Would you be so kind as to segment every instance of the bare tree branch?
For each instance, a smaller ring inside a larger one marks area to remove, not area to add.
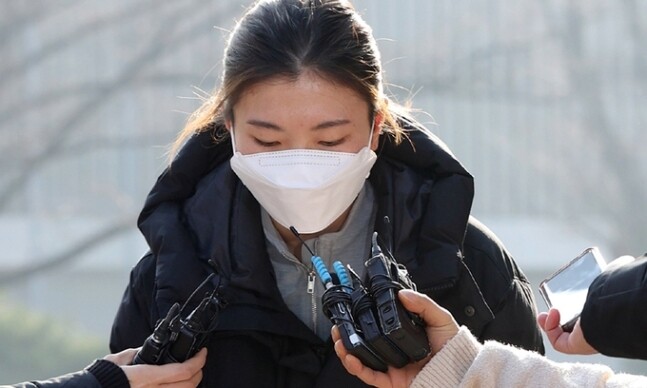
[[[22,101],[10,105],[8,104],[0,110],[0,126],[4,123],[9,122],[19,116],[35,109],[47,107],[69,97],[77,97],[83,99],[91,97],[97,94],[97,90],[107,90],[113,81],[107,81],[99,83],[93,81],[81,83],[76,85],[53,90],[48,90],[36,98],[30,99],[30,103],[26,104]],[[190,82],[195,79],[195,74],[179,73],[173,74],[147,74],[141,75],[129,83],[129,87],[137,86],[142,87],[165,85],[176,85]],[[9,129],[0,127],[0,131]]]
[[[644,242],[640,232],[644,226],[644,221],[635,207],[647,198],[647,191],[642,177],[645,172],[641,162],[641,152],[631,152],[620,136],[615,133],[606,112],[600,75],[596,71],[596,66],[585,58],[583,17],[574,7],[569,7],[567,13],[567,21],[561,29],[560,41],[565,55],[569,57],[567,71],[572,82],[574,93],[583,108],[584,113],[582,119],[586,130],[602,144],[600,151],[612,178],[621,180],[622,188],[620,195],[624,198],[610,203],[603,195],[590,195],[606,188],[598,182],[580,182],[580,200],[588,200],[597,211],[603,212],[606,218],[612,221],[614,229],[627,232],[618,234],[618,238],[614,243],[614,249],[619,252],[638,251]],[[589,214],[570,214],[575,218],[585,218]],[[635,178],[627,175],[628,169]]]
[[[159,20],[159,29],[153,36],[147,50],[142,51],[124,67],[116,79],[106,83],[97,89],[94,85],[93,93],[81,99],[82,103],[64,120],[48,131],[47,141],[50,140],[39,153],[22,164],[18,176],[5,179],[4,191],[0,192],[0,211],[4,208],[14,195],[22,191],[26,182],[32,177],[35,172],[49,160],[74,151],[75,147],[93,147],[97,144],[93,142],[84,144],[77,142],[70,144],[68,137],[73,132],[82,127],[81,123],[90,116],[124,87],[134,84],[154,84],[179,79],[189,79],[187,74],[176,74],[168,76],[159,74],[147,75],[143,73],[152,63],[187,41],[194,39],[205,31],[211,31],[213,24],[218,22],[210,12],[198,13],[200,21],[188,23],[185,20],[196,15],[196,4],[202,5],[201,0],[193,0],[181,9],[176,9],[166,18]],[[6,286],[59,266],[69,264],[85,253],[132,228],[134,224],[132,217],[125,217],[77,242],[57,254],[39,259],[34,263],[10,272],[0,274],[0,286]],[[229,18],[234,7],[239,8],[241,4],[227,3],[219,3],[221,9],[215,15],[222,18]],[[110,147],[127,145],[133,147],[132,138],[120,140],[116,138]],[[41,104],[48,104],[50,100],[62,97],[59,89],[57,97],[53,94],[41,96]],[[182,26],[181,33],[173,33],[175,26]],[[74,90],[63,90],[63,95],[67,92],[73,96]],[[145,135],[135,139],[137,142],[145,139]],[[5,111],[9,115],[14,113]]]
[[[134,227],[134,221],[131,216],[126,218],[117,220],[103,228],[72,244],[65,250],[54,255],[34,260],[31,264],[10,272],[0,273],[0,287],[5,287],[25,280],[25,279],[64,265],[69,264],[84,254],[107,242]]]
[[[115,27],[131,18],[140,17],[143,12],[150,11],[150,4],[143,2],[133,2],[131,7],[124,8],[119,12],[102,19],[91,21],[70,32],[50,42],[37,52],[27,56],[23,60],[13,63],[8,63],[6,67],[2,70],[3,76],[0,80],[0,87],[17,75],[39,65],[51,56],[72,45],[79,40],[84,38],[90,33],[95,34],[99,32],[104,28]],[[160,5],[169,4],[168,2],[159,2],[157,6],[156,12],[160,11]],[[6,32],[4,36],[9,36]]]
[[[178,24],[184,20],[174,13],[165,19],[160,21],[160,26],[147,50],[143,52],[124,67],[117,79],[102,88],[94,90],[95,94],[83,101],[67,119],[62,121],[53,131],[49,143],[36,155],[25,161],[19,173],[8,182],[0,194],[0,209],[5,208],[13,197],[22,190],[26,183],[36,170],[54,155],[60,152],[68,136],[79,127],[82,122],[98,109],[103,103],[136,78],[143,69],[156,58],[164,53],[168,45],[176,44],[181,41],[193,37],[197,29],[203,29],[204,25],[200,23],[192,29],[169,40],[162,38]]]
[[[0,25],[0,45],[4,45],[10,36],[10,32],[14,32],[27,25],[35,23],[44,18],[48,18],[56,13],[61,12],[66,9],[62,1],[57,2],[41,1],[35,8],[32,4],[28,4],[25,11],[16,11],[17,8],[25,6],[26,2],[20,2],[5,1],[0,2],[1,14],[4,16]]]

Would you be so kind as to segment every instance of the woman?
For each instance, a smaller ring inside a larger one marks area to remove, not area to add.
[[[135,268],[114,322],[111,343],[112,351],[141,344],[174,302],[184,302],[214,266],[227,281],[228,306],[220,313],[218,331],[211,337],[203,382],[209,386],[363,386],[360,381],[346,372],[332,350],[329,332],[331,325],[319,306],[323,288],[314,278],[309,249],[328,263],[338,259],[361,272],[369,253],[371,233],[377,231],[383,243],[409,271],[418,288],[442,304],[482,340],[495,339],[542,352],[544,347],[535,320],[535,306],[527,280],[493,234],[469,215],[473,196],[473,179],[440,141],[410,118],[384,95],[379,54],[370,29],[347,1],[262,0],[246,13],[233,31],[224,54],[224,70],[220,88],[191,118],[175,144],[178,154],[151,191],[138,223],[151,249]]]

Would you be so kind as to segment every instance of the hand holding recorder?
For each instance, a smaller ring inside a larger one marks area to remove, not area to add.
[[[332,263],[335,271],[332,276],[321,259],[313,254],[312,263],[326,289],[321,298],[325,314],[337,327],[337,332],[346,350],[372,369],[384,372],[391,366],[398,368],[425,358],[430,352],[429,344],[422,319],[404,308],[397,297],[398,291],[404,289],[415,289],[415,285],[411,280],[405,267],[397,263],[394,258],[383,253],[377,241],[377,233],[373,233],[372,255],[366,262],[367,281],[363,282],[352,268],[343,266],[339,261]]]
[[[172,306],[164,319],[160,320],[156,326],[154,331],[146,340],[133,359],[132,364],[145,364],[160,365],[172,363],[181,363],[193,357],[205,346],[210,336],[217,326],[219,312],[227,304],[220,294],[221,288],[221,278],[214,274],[210,274],[196,289],[181,308],[178,302]],[[188,304],[199,291],[216,277],[215,286],[211,291],[205,293],[197,306],[188,315],[183,316]]]
[[[448,341],[458,333],[459,326],[450,313],[425,295],[409,289],[403,289],[398,292],[398,298],[405,309],[421,317],[424,322],[426,335],[431,351],[429,355],[422,360],[408,364],[401,368],[389,366],[385,372],[370,368],[346,349],[342,340],[337,326],[332,327],[332,337],[335,344],[335,350],[343,365],[349,373],[356,376],[364,382],[370,385],[382,388],[408,387],[417,375],[432,357],[440,351]]]

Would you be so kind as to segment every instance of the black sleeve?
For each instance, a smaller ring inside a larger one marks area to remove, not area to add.
[[[597,277],[589,288],[587,299],[581,315],[580,322],[584,336],[588,343],[601,353],[609,356],[642,359],[647,359],[647,257],[643,256],[632,263],[606,271]]]
[[[145,340],[152,332],[157,319],[154,301],[154,289],[155,261],[152,254],[148,254],[141,259],[131,272],[130,281],[127,286],[113,322],[110,340],[110,350],[114,353],[130,348],[136,348],[142,346]]]
[[[93,374],[85,370],[77,372],[68,374],[47,380],[26,382],[16,384],[10,386],[16,388],[94,388],[102,388],[100,384]]]
[[[122,369],[113,363],[106,360],[99,359],[82,371],[68,374],[47,380],[26,382],[13,385],[10,387],[19,388],[129,388],[130,385],[126,376]]]

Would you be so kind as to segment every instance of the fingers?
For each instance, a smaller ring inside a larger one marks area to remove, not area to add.
[[[548,313],[544,312],[542,312],[537,315],[537,322],[540,327],[543,330],[545,330],[545,322],[548,315]]]
[[[333,325],[331,329],[331,335],[333,342],[336,342],[341,339],[338,327],[335,325]]]
[[[548,312],[543,312],[538,314],[537,318],[537,322],[540,327],[543,331],[547,333],[558,328],[558,326],[561,331],[560,322],[560,311],[554,308],[550,308]]]
[[[187,375],[188,380],[190,376],[194,376],[198,373],[200,373],[206,361],[207,352],[207,348],[203,348],[190,359],[180,364],[174,364],[181,367],[185,370]]]
[[[127,376],[130,383],[131,387],[152,387],[169,384],[177,384],[174,387],[190,386],[194,387],[199,383],[202,378],[202,368],[206,361],[207,349],[203,348],[192,358],[182,363],[174,363],[162,365],[130,365],[122,367]]]
[[[561,337],[565,334],[567,337],[569,333],[565,333],[559,324],[560,320],[560,314],[557,309],[551,308],[548,313],[545,313],[545,319],[543,320],[543,324],[544,325],[540,324],[551,344],[556,350],[560,351],[559,347],[560,345],[560,338],[562,338],[561,341],[568,341]]]
[[[591,354],[596,354],[597,350],[590,346],[584,337],[580,324],[580,319],[578,319],[573,328],[572,332],[564,332],[558,323],[555,328],[548,331],[546,333],[554,349],[565,354],[580,354],[584,355]]]
[[[166,383],[157,384],[157,386],[167,388],[194,388],[198,386],[202,380],[203,375],[202,371],[197,372],[190,380],[178,382]]]
[[[365,383],[372,386],[380,387],[389,385],[389,377],[384,373],[374,370],[363,365],[361,361],[356,357],[348,353],[340,339],[334,342],[334,349],[342,364],[350,374],[356,376]]]
[[[565,332],[560,325],[560,311],[552,307],[548,312],[540,314],[537,319],[540,326],[545,333],[549,341],[554,349],[562,353],[569,354],[593,354],[597,352],[585,341],[580,325],[580,319],[577,320],[572,332]]]
[[[362,364],[360,360],[348,352],[343,343],[338,328],[334,326],[331,333],[334,343],[335,352],[348,372],[369,385],[380,387],[404,386],[409,384],[424,365],[436,352],[440,351],[447,342],[456,335],[459,329],[458,325],[451,314],[428,297],[412,290],[404,289],[397,292],[404,308],[413,313],[418,315],[425,321],[427,338],[432,352],[428,358],[418,363],[413,363],[404,368],[395,368],[389,367],[386,373],[374,370]]]
[[[204,347],[190,359],[185,363],[195,364],[193,365],[200,369],[205,365],[207,354],[207,349],[208,348]]]
[[[178,363],[168,364],[161,366],[157,372],[155,377],[155,381],[159,383],[178,382],[182,381],[189,380],[199,371],[195,369],[195,362],[191,363],[192,359],[182,363]]]
[[[340,359],[344,365],[351,373],[356,374],[357,370],[357,367],[352,365],[352,366],[349,370],[349,366],[347,365],[348,361],[346,358],[349,354],[343,344],[341,340],[339,340],[334,342],[334,349],[337,355]]]
[[[561,331],[560,322],[560,311],[554,308],[551,308],[548,312],[545,323],[546,330],[553,330],[559,328]]]
[[[407,289],[403,289],[398,292],[398,295],[404,307],[408,310],[419,315],[425,322],[427,326],[434,327],[444,326],[453,324],[457,326],[453,317],[448,311],[440,306],[426,295]]]
[[[190,380],[180,381],[181,382],[161,383],[152,385],[151,388],[157,386],[157,387],[172,388],[195,388],[199,385],[202,380],[203,374],[201,370],[200,372],[195,374]],[[148,386],[145,388],[149,388]]]
[[[398,296],[404,307],[409,311],[419,315],[425,322],[427,326],[436,327],[450,325],[458,327],[452,315],[445,309],[440,306],[426,295],[407,289],[403,289],[398,292]],[[334,324],[331,333],[332,337],[335,342],[340,338],[338,329]]]
[[[198,372],[193,375],[193,376],[190,380],[190,387],[197,387],[200,382],[201,382],[203,375],[202,369],[201,368]]]
[[[139,348],[130,348],[114,354],[106,355],[104,359],[113,363],[120,366],[125,365],[129,365],[139,350]]]

